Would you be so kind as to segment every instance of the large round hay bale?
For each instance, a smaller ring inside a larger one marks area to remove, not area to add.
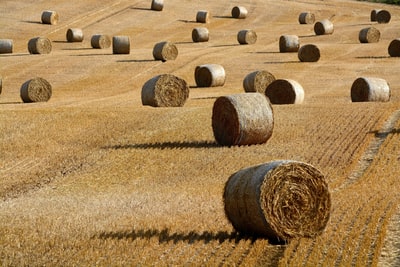
[[[317,62],[320,58],[320,51],[318,47],[316,45],[312,44],[307,44],[302,46],[301,46],[298,52],[298,57],[301,62]]]
[[[67,30],[66,34],[66,38],[68,42],[82,42],[84,38],[84,37],[82,29],[76,28],[71,28]]]
[[[208,42],[209,40],[209,31],[207,28],[203,27],[197,27],[192,30],[192,38],[193,42]]]
[[[222,65],[216,64],[206,64],[202,65],[196,66],[194,74],[195,74],[195,78],[196,84],[199,87],[212,87],[223,86],[225,83],[226,76],[225,74],[225,70]]]
[[[91,40],[91,44],[92,48],[96,48],[100,49],[109,48],[111,45],[111,38],[107,35],[100,34],[96,34],[92,36]]]
[[[210,13],[207,11],[205,10],[201,10],[197,12],[196,17],[196,22],[203,23],[209,23],[210,21]]]
[[[50,40],[48,38],[42,37],[37,37],[29,40],[28,45],[28,50],[30,54],[48,54],[50,53],[52,49],[52,45]]]
[[[296,35],[281,35],[279,41],[279,51],[282,52],[298,52],[300,44],[299,41],[299,37]]]
[[[300,13],[300,14],[298,19],[300,24],[313,24],[315,21],[315,15],[313,13],[309,12],[304,12]]]
[[[331,195],[324,175],[316,168],[309,164],[292,160],[271,161],[263,164],[242,169],[231,175],[226,183],[223,196],[225,213],[235,230],[243,234],[268,237],[272,240],[288,240],[301,237],[312,238],[321,234],[325,229],[330,217],[331,207]]]
[[[113,50],[113,54],[129,54],[130,52],[130,40],[129,36],[113,36],[112,46]]]
[[[252,44],[256,43],[257,39],[257,35],[255,31],[250,29],[246,29],[244,30],[240,30],[237,35],[237,39],[240,45],[241,44]]]
[[[258,92],[265,95],[265,91],[268,86],[271,82],[275,81],[275,76],[269,72],[264,70],[259,70],[250,73],[246,75],[243,81],[243,87],[246,93],[247,92]]]
[[[319,21],[314,24],[314,31],[316,34],[317,35],[323,35],[332,34],[334,31],[333,23],[328,19],[324,19],[320,21]]]
[[[13,52],[13,40],[11,39],[0,39],[0,54],[11,53]]]
[[[177,58],[178,54],[178,50],[175,44],[171,42],[165,41],[155,44],[153,50],[153,56],[155,60],[161,60],[165,62],[165,61],[170,60],[174,60]]]
[[[45,102],[49,100],[52,94],[52,87],[50,83],[46,80],[42,78],[38,77],[26,81],[21,87],[20,92],[21,99],[26,103],[37,102]]]
[[[164,6],[164,1],[162,0],[152,0],[151,6],[151,10],[158,11],[162,11]]]
[[[362,43],[374,43],[379,42],[380,36],[380,31],[374,27],[368,27],[361,30],[360,29],[359,36],[359,41]]]
[[[370,77],[358,77],[353,83],[351,89],[351,98],[352,102],[386,102],[390,100],[391,93],[389,85],[386,80],[380,78]]]
[[[273,115],[273,111],[269,101],[265,96],[259,93],[243,93],[241,94],[237,94],[219,97],[215,101],[213,106],[212,121],[212,125],[214,136],[218,144],[226,146],[260,144],[264,143],[271,137],[274,124]]]
[[[149,105],[155,107],[180,107],[184,105],[186,101],[189,96],[189,88],[185,80],[170,74],[163,74],[154,77],[145,83],[142,88],[141,94],[142,104],[145,105]]]
[[[47,10],[42,12],[41,19],[42,23],[45,24],[56,25],[58,22],[59,18],[59,14],[55,11],[54,11]]]
[[[243,6],[234,6],[231,11],[231,14],[233,18],[241,19],[245,19],[246,18],[248,13],[247,9]]]
[[[389,23],[391,19],[391,15],[389,11],[385,10],[379,10],[376,14],[376,21],[379,23]]]
[[[397,39],[392,40],[388,47],[388,52],[391,57],[400,57],[400,38],[395,38]]]
[[[289,79],[277,79],[268,86],[265,91],[265,95],[268,97],[272,104],[301,104],[304,99],[304,90],[302,86],[296,81]]]
[[[381,10],[379,9],[373,9],[372,11],[371,9],[370,17],[370,21],[372,22],[376,21],[376,14]]]

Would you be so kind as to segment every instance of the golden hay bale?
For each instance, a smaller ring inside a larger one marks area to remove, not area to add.
[[[304,12],[300,13],[300,14],[298,19],[300,24],[313,24],[315,21],[315,15],[313,13],[309,12]]]
[[[210,14],[209,12],[204,10],[201,10],[197,12],[196,17],[196,22],[203,23],[209,23],[210,21]]]
[[[243,81],[243,87],[246,93],[247,92],[258,92],[265,95],[265,91],[269,84],[273,82],[276,79],[274,75],[267,71],[261,70],[260,72],[259,70],[250,73],[246,75]]]
[[[164,6],[164,1],[162,0],[152,0],[151,6],[151,10],[160,11],[162,11]]]
[[[380,36],[380,31],[374,27],[368,27],[361,30],[360,29],[359,36],[359,41],[362,43],[374,43],[379,42]]]
[[[323,35],[332,34],[334,31],[333,23],[329,20],[328,19],[324,19],[320,21],[319,21],[314,24],[314,31],[316,34],[317,35]]]
[[[13,51],[13,40],[11,39],[0,39],[0,54],[8,53],[12,53]]]
[[[298,57],[301,62],[317,62],[320,58],[320,52],[319,48],[315,45],[311,44],[307,44],[302,46],[301,46],[298,52]]]
[[[145,83],[142,88],[141,97],[143,105],[149,105],[155,107],[180,107],[184,105],[186,101],[189,96],[189,88],[185,80],[170,74],[164,74],[153,77]]]
[[[389,85],[386,80],[380,78],[370,77],[358,77],[353,83],[351,89],[351,98],[352,102],[386,102],[390,100],[391,93]]]
[[[331,207],[331,197],[327,183],[323,174],[316,168],[309,164],[291,160],[271,161],[263,164],[242,169],[231,175],[225,185],[223,197],[226,216],[236,230],[241,233],[265,237],[275,240],[288,240],[301,237],[312,238],[321,234],[325,229],[330,217]]]
[[[50,40],[48,38],[42,37],[37,37],[29,40],[28,45],[28,50],[30,54],[48,54],[50,53],[52,49],[52,45]]]
[[[192,38],[193,42],[208,42],[209,38],[209,31],[207,28],[203,27],[197,27],[192,30]]]
[[[388,52],[391,57],[400,57],[400,38],[395,38],[397,39],[392,40],[388,47]]]
[[[129,36],[113,36],[112,46],[113,50],[113,54],[129,54],[130,52],[130,40]]]
[[[225,83],[226,76],[225,74],[225,70],[222,65],[216,64],[206,64],[202,65],[196,66],[195,71],[195,77],[196,85],[199,87],[212,87],[223,86]]]
[[[55,11],[54,11],[47,10],[42,12],[41,19],[42,23],[45,24],[56,25],[58,23],[59,17],[58,13]]]
[[[21,99],[26,103],[35,102],[45,102],[49,100],[52,94],[52,87],[50,83],[46,80],[42,78],[38,77],[26,81],[21,87],[20,92]]]
[[[255,31],[250,29],[245,29],[247,30],[240,30],[237,35],[237,39],[240,45],[241,44],[252,44],[256,43],[257,39],[257,35]]]
[[[77,28],[71,28],[67,30],[66,34],[66,38],[68,42],[82,42],[84,38],[83,31],[81,29]]]
[[[91,44],[92,48],[96,48],[100,49],[109,48],[111,45],[111,39],[108,35],[96,34],[92,36],[91,40]]]
[[[299,37],[296,35],[281,35],[279,41],[279,48],[280,52],[298,52],[300,44],[299,43]]]
[[[243,93],[241,94],[237,94],[218,97],[214,103],[212,117],[212,126],[215,139],[221,145],[227,146],[238,145],[247,145],[264,143],[271,137],[274,124],[273,115],[273,111],[270,103],[266,97],[259,93]]]
[[[245,7],[241,6],[234,6],[231,11],[231,14],[233,18],[241,19],[245,19],[248,13],[247,9]]]
[[[302,86],[296,81],[289,79],[277,79],[268,86],[265,91],[265,95],[268,97],[272,104],[301,104],[304,99],[304,91]]]
[[[376,21],[379,23],[389,23],[391,18],[391,15],[389,11],[385,10],[379,10],[376,14]]]
[[[165,61],[170,60],[174,60],[177,58],[178,54],[178,50],[175,44],[167,41],[163,41],[165,42],[160,42],[156,44],[155,45],[153,49],[153,56],[155,60],[161,60],[165,62]]]

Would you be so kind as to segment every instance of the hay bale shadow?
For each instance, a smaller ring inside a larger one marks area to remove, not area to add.
[[[103,149],[111,149],[115,150],[124,149],[159,149],[163,150],[164,149],[174,149],[197,148],[212,148],[221,147],[214,141],[206,141],[192,142],[185,141],[181,142],[163,142],[149,143],[135,144],[115,145],[103,147]]]

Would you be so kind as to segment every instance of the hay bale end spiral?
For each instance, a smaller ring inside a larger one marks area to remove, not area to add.
[[[178,50],[175,44],[171,42],[165,41],[156,44],[153,48],[153,56],[155,60],[160,60],[164,62],[168,60],[174,60],[177,58],[178,54]]]
[[[29,40],[28,45],[28,50],[30,54],[48,54],[50,53],[52,49],[52,45],[50,40],[48,38],[42,37],[37,37]]]
[[[275,76],[269,72],[264,70],[257,70],[246,75],[243,81],[243,87],[246,93],[247,92],[258,92],[265,95],[265,91],[269,84],[276,80]]]
[[[24,103],[39,102],[45,102],[49,100],[51,98],[52,94],[52,87],[50,83],[46,80],[40,77],[36,77],[27,81],[21,86],[20,93],[21,99],[22,99]]]

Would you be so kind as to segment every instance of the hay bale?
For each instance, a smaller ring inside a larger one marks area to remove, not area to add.
[[[202,65],[196,66],[194,74],[195,74],[195,78],[196,84],[199,87],[211,87],[224,86],[226,77],[225,73],[225,69],[221,65],[217,64],[206,64]]]
[[[130,40],[129,36],[113,36],[112,46],[113,50],[113,54],[129,54],[130,52]]]
[[[174,60],[177,58],[178,54],[178,50],[175,44],[167,41],[163,41],[165,42],[160,42],[156,44],[155,45],[153,49],[153,56],[155,60],[161,60],[165,62],[165,61],[170,60]]]
[[[42,23],[45,24],[56,25],[58,23],[59,19],[59,14],[55,11],[54,11],[47,10],[42,12],[41,19]]]
[[[196,17],[196,22],[203,23],[209,23],[210,21],[210,14],[209,12],[204,10],[201,10],[197,12]]]
[[[28,45],[28,50],[30,54],[48,54],[50,53],[52,49],[52,45],[50,40],[48,38],[42,37],[37,37],[29,40]]]
[[[351,89],[351,98],[352,102],[386,102],[390,100],[391,91],[389,85],[386,80],[380,78],[368,77],[358,77],[353,83]]]
[[[371,10],[370,16],[370,20],[371,22],[375,22],[376,20],[376,14],[381,10],[379,9],[375,9]]]
[[[0,54],[11,53],[13,52],[13,40],[11,39],[0,39]]]
[[[142,88],[141,94],[142,104],[145,105],[149,105],[155,107],[180,107],[184,105],[186,101],[189,96],[189,88],[185,80],[170,74],[163,74],[154,77],[145,83]]]
[[[279,49],[281,53],[284,52],[298,52],[300,44],[299,43],[299,37],[296,35],[281,35],[279,41]]]
[[[265,94],[270,100],[272,104],[301,104],[304,99],[304,90],[302,86],[296,81],[289,79],[277,79],[270,84],[265,90]]]
[[[298,20],[300,24],[313,24],[315,21],[315,15],[313,13],[309,12],[303,12],[301,13],[300,14]]]
[[[392,40],[388,47],[388,52],[391,57],[400,57],[400,38],[395,38],[397,39]]]
[[[108,35],[96,34],[92,36],[91,40],[91,44],[92,48],[96,48],[100,49],[109,48],[111,45],[111,39]]]
[[[20,92],[21,99],[26,103],[37,102],[45,102],[49,100],[52,94],[52,87],[50,83],[46,80],[42,78],[38,77],[26,81],[21,87]]]
[[[233,18],[241,19],[245,19],[247,16],[248,12],[246,8],[242,6],[234,6],[231,11],[231,14]]]
[[[360,29],[359,36],[359,41],[362,43],[374,43],[379,42],[380,36],[380,31],[374,27],[368,27],[361,30]]]
[[[164,1],[162,0],[152,0],[151,6],[151,10],[158,11],[162,11],[164,6]]]
[[[67,30],[66,34],[66,38],[68,42],[82,42],[84,38],[83,31],[81,29],[77,28],[71,28]]]
[[[301,237],[312,238],[321,234],[325,229],[330,217],[331,207],[331,197],[325,177],[318,169],[309,164],[292,160],[271,161],[263,164],[242,169],[231,175],[225,185],[223,197],[224,201],[225,214],[237,232],[245,234],[266,237],[272,240],[288,240]]]
[[[208,42],[209,38],[209,31],[207,28],[203,27],[197,27],[192,30],[192,38],[193,42]]]
[[[317,35],[325,35],[332,34],[334,31],[333,23],[328,19],[324,19],[324,20],[319,21],[314,24],[314,31],[316,34]]]
[[[259,93],[244,93],[238,94],[218,97],[214,103],[212,117],[212,125],[214,136],[218,144],[226,146],[260,144],[264,143],[271,137],[274,124],[273,115],[273,111],[269,101],[265,96]]]
[[[311,44],[307,44],[302,46],[301,46],[298,52],[298,57],[301,62],[317,62],[320,58],[320,52],[319,48],[315,45]]]
[[[250,29],[245,29],[247,30],[242,30],[238,32],[237,37],[237,41],[238,39],[239,44],[243,45],[244,44],[252,44],[256,43],[257,39],[257,35],[255,31]]]
[[[391,15],[389,11],[385,10],[379,10],[376,14],[376,21],[379,23],[389,23],[391,19]]]
[[[246,75],[243,81],[243,87],[246,93],[247,92],[258,92],[265,95],[265,91],[269,84],[274,81],[276,79],[274,75],[267,71],[261,70],[260,72],[259,70],[250,73]]]

